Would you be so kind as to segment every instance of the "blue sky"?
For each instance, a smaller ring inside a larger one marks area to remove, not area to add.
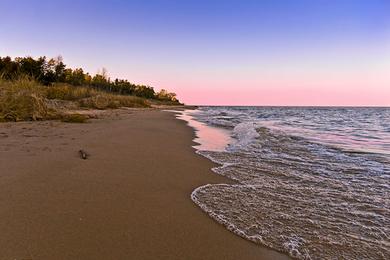
[[[390,1],[368,0],[329,0],[217,1],[36,1],[0,0],[1,19],[0,28],[0,56],[53,56],[62,55],[66,63],[73,67],[82,67],[94,74],[102,67],[106,67],[112,78],[119,77],[138,83],[150,84],[157,89],[166,88],[177,92],[180,98],[188,103],[205,104],[301,105],[390,105],[390,80],[386,73],[390,68]]]

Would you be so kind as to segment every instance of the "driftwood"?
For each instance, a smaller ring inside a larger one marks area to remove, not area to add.
[[[79,154],[82,160],[83,158],[84,160],[88,158],[88,154],[83,150],[79,150]]]

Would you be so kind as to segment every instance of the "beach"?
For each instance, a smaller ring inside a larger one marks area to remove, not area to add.
[[[110,110],[107,115],[84,124],[72,124],[55,121],[4,123],[0,125],[0,259],[288,259],[285,255],[255,244],[235,235],[213,220],[191,201],[190,195],[197,187],[211,183],[233,183],[229,180],[210,171],[215,164],[194,152],[193,147],[194,131],[183,121],[176,119],[172,112],[148,109]],[[82,148],[89,157],[84,161],[77,152]]]

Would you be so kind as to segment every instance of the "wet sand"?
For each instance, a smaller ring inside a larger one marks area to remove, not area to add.
[[[215,165],[210,161],[196,154],[191,146],[194,133],[183,121],[175,119],[172,113],[155,110],[149,111],[128,110],[114,113],[108,117],[85,124],[69,124],[58,122],[28,122],[0,124],[0,259],[160,259],[287,259],[285,255],[247,241],[233,234],[207,216],[190,200],[190,194],[195,188],[208,183],[225,183],[229,180],[213,173],[210,169]],[[80,159],[78,152],[81,148],[91,155],[87,160]]]

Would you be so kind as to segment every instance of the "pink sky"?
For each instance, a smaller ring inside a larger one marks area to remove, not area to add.
[[[73,68],[80,67],[93,74],[103,67],[107,68],[111,78],[124,78],[135,83],[150,85],[157,90],[163,88],[177,93],[179,99],[187,104],[222,105],[283,105],[390,106],[390,0],[340,0],[330,1],[305,0],[283,1],[201,1],[94,1],[93,5],[87,1],[75,1],[71,5],[66,0],[50,1],[2,1],[2,20],[11,22],[0,22],[0,56],[43,56],[52,57],[62,55],[66,64]],[[46,19],[41,19],[43,12]]]
[[[242,64],[232,67],[189,66],[189,68],[165,68],[149,66],[150,72],[144,75],[142,66],[137,73],[140,82],[150,82],[154,85],[171,90],[177,93],[180,99],[187,104],[214,105],[288,105],[309,106],[313,105],[324,106],[390,106],[390,54],[389,59],[376,57],[370,58],[361,56],[362,63],[352,62],[346,59],[332,60],[317,56],[315,61],[306,59],[301,61],[277,61],[270,59],[261,64],[252,64],[248,66]]]

